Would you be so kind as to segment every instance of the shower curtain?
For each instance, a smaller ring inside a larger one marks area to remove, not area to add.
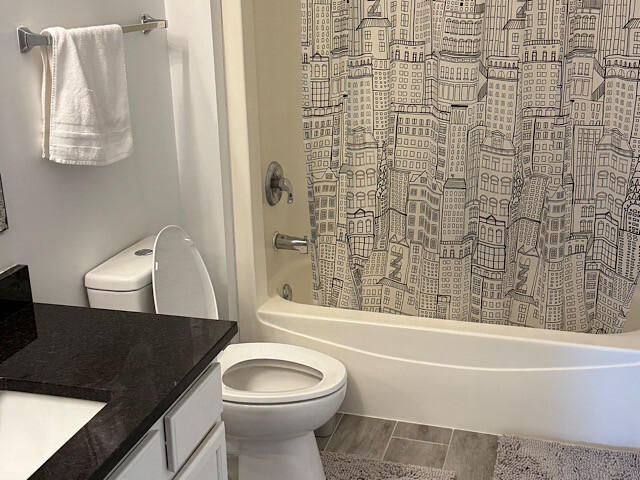
[[[445,319],[595,333],[621,332],[636,285],[640,264],[640,99],[640,1],[619,0],[301,0],[303,128],[311,225],[314,296],[320,305]]]

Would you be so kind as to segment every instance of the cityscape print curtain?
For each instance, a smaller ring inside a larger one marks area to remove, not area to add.
[[[8,225],[6,209],[1,178],[0,181],[0,233],[1,233],[8,229]]]
[[[301,0],[303,132],[308,176],[315,299],[320,305],[454,320],[595,333],[621,332],[637,281],[640,258],[640,88],[640,2],[624,0]]]

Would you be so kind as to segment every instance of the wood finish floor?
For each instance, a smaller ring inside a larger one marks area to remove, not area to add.
[[[347,414],[339,414],[340,418],[334,431],[330,436],[316,439],[320,450],[352,454],[362,457],[438,468],[455,471],[457,480],[492,480],[496,458],[498,436],[467,431]]]

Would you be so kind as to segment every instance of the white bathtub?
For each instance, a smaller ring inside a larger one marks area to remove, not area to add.
[[[292,302],[273,294],[257,311],[262,340],[301,345],[321,351],[341,360],[346,365],[349,375],[348,392],[342,411],[498,434],[517,434],[553,439],[640,448],[640,331],[606,336],[477,324],[344,310]],[[303,258],[276,283],[291,283],[295,300],[308,302],[311,298],[306,266]]]

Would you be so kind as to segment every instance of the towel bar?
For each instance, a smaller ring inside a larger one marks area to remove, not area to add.
[[[43,46],[51,44],[51,37],[47,35],[42,35],[34,33],[27,27],[19,27],[17,30],[20,53],[26,53],[36,46]],[[150,33],[153,29],[164,28],[168,28],[168,24],[167,20],[154,18],[147,14],[143,14],[141,18],[141,24],[122,26],[123,33],[128,33],[141,31],[145,34]]]

